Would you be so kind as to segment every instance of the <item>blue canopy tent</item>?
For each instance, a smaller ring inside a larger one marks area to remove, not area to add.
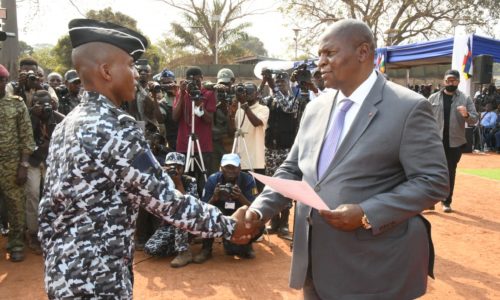
[[[378,48],[376,50],[376,58],[381,54],[385,54],[385,64],[386,68],[409,68],[416,66],[434,64],[451,64],[453,51],[454,38],[445,38],[432,41]],[[500,63],[500,40],[480,36],[474,34],[472,40],[472,57],[483,54],[492,55],[495,62]]]

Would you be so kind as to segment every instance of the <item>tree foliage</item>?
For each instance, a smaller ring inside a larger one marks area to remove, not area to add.
[[[218,50],[220,63],[228,63],[236,57],[244,55],[253,49],[259,51],[259,53],[268,53],[263,48],[263,44],[260,43],[262,49],[243,48],[244,41],[250,39],[244,30],[250,26],[250,23],[241,21],[245,17],[254,14],[259,13],[259,10],[251,10],[246,8],[247,4],[251,4],[251,0],[227,0],[201,1],[187,0],[181,1],[175,0],[161,0],[170,6],[178,9],[182,12],[184,20],[183,24],[177,23],[172,23],[172,28],[176,38],[168,42],[178,49],[192,49],[193,54],[202,54],[201,56],[208,54],[215,60],[216,49]],[[212,20],[212,16],[219,16],[219,21]],[[259,39],[252,37],[252,42]]]
[[[34,51],[34,48],[30,45],[23,41],[19,41],[19,51],[20,57],[25,57],[32,56]]]
[[[299,20],[301,24],[294,24],[302,29],[301,36],[301,43],[309,46],[329,24],[339,19],[350,18],[362,20],[368,24],[374,33],[379,45],[392,45],[439,37],[452,34],[455,26],[466,26],[469,32],[479,28],[491,33],[500,15],[499,0],[397,0],[393,1],[375,0],[325,0],[309,1],[287,0],[282,3],[280,10],[294,20]]]

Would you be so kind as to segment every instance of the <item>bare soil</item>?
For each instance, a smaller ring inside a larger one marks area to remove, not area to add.
[[[433,237],[436,251],[435,280],[429,279],[428,292],[422,299],[500,299],[500,251],[498,245],[500,238],[500,181],[487,179],[460,172],[460,168],[500,168],[500,154],[465,154],[460,162],[457,177],[453,206],[454,212],[450,214],[444,214],[439,203],[434,211],[423,212],[433,225]],[[169,266],[170,258],[150,258],[141,252],[137,252],[135,258],[135,282],[134,289],[135,299],[301,299],[301,292],[288,288],[288,280],[291,255],[289,242],[272,235],[255,244],[257,258],[253,260],[243,260],[224,255],[221,244],[214,244],[214,257],[202,265],[191,264],[183,268],[174,269]],[[27,257],[23,263],[12,263],[5,258],[5,238],[1,237],[0,242],[0,299],[46,299],[43,287],[43,268],[42,257],[26,251]],[[192,247],[194,254],[200,250],[199,244]]]

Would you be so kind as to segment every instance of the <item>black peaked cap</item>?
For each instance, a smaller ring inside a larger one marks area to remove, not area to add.
[[[73,48],[75,48],[81,45],[92,42],[101,42],[113,45],[123,50],[131,56],[132,56],[135,62],[145,51],[148,45],[148,43],[145,37],[137,32],[125,27],[108,22],[103,22],[90,19],[73,19],[68,24],[70,40]]]

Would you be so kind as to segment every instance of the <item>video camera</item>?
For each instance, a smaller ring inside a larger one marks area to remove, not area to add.
[[[55,88],[55,91],[59,99],[61,99],[69,93],[69,91],[66,85],[62,84]]]

